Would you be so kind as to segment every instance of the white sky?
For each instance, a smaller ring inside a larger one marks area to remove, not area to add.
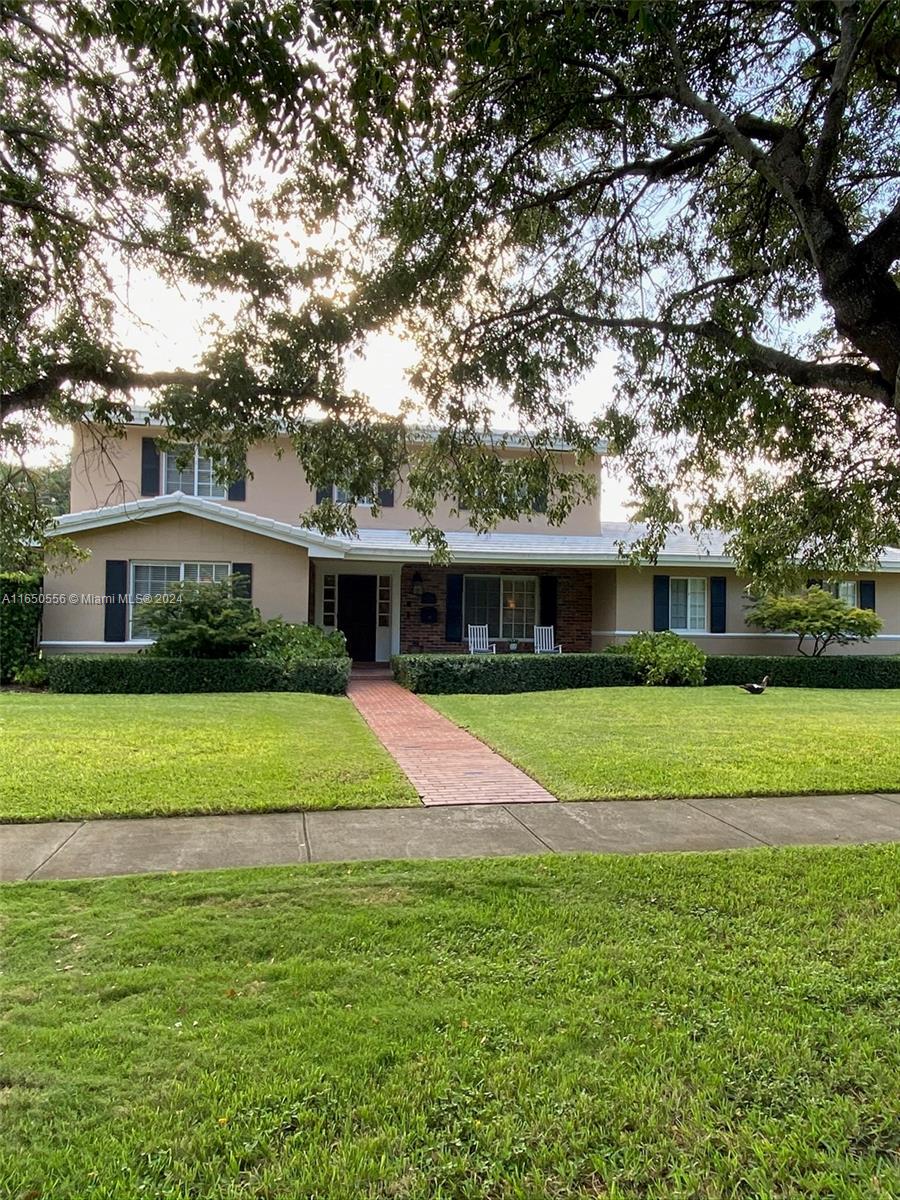
[[[133,312],[122,317],[118,331],[123,344],[136,350],[145,370],[190,369],[203,347],[201,324],[211,314],[208,302],[186,290],[182,292],[166,287],[158,278],[134,279],[118,299]],[[381,333],[371,338],[365,356],[353,363],[348,374],[348,385],[367,395],[374,406],[383,412],[396,412],[403,398],[411,395],[406,376],[415,359],[414,347],[395,336]],[[601,354],[592,372],[570,393],[574,415],[587,420],[604,409],[612,398],[616,357],[613,352]],[[608,520],[625,520],[629,515],[624,506],[631,497],[626,484],[604,471],[602,515]],[[61,430],[56,451],[63,454],[70,444],[71,436]],[[46,462],[53,450],[45,448],[34,456],[34,462]],[[223,307],[217,315],[227,321],[229,312]]]

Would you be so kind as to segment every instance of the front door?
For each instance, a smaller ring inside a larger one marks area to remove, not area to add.
[[[375,661],[376,649],[376,613],[377,575],[338,574],[338,604],[337,608],[338,626],[346,637],[349,656],[355,661],[370,662]]]

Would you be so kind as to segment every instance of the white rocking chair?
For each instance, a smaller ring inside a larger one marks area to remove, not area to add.
[[[467,640],[470,654],[488,653],[496,654],[496,644],[489,642],[488,625],[468,625],[468,636]]]
[[[534,626],[534,651],[536,654],[549,653],[554,653],[558,654],[562,652],[562,646],[555,642],[555,626]]]

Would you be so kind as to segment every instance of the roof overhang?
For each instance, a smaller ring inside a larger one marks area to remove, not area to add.
[[[264,517],[179,492],[146,498],[60,516],[48,531],[49,535],[70,535],[138,521],[173,515],[186,515],[306,548],[310,553],[323,558],[344,558],[345,554],[342,544],[316,531]]]
[[[620,567],[629,564],[618,552],[611,550],[580,550],[569,552],[530,546],[518,548],[475,548],[454,546],[450,543],[449,549],[451,564],[510,564],[585,567],[595,566]],[[401,548],[350,544],[343,556],[350,560],[362,561],[430,562],[433,557],[430,547],[411,544]],[[733,561],[728,557],[697,554],[693,556],[661,554],[657,557],[657,565],[692,567],[714,567],[733,568]],[[311,556],[315,557],[318,552],[311,550]]]
[[[370,562],[429,563],[434,553],[427,544],[416,544],[407,531],[363,529],[354,537],[328,536],[315,529],[279,521],[205,499],[177,493],[139,499],[58,517],[48,531],[48,536],[74,534],[173,515],[186,515],[303,548],[314,558]],[[639,534],[639,530],[622,525],[602,536],[577,536],[561,534],[499,534],[449,533],[445,535],[453,564],[493,564],[584,567],[611,567],[628,565],[628,560],[618,549]],[[660,552],[653,565],[670,568],[734,568],[733,560],[718,548],[688,547],[683,544]],[[879,572],[900,572],[900,553],[893,551],[872,570]]]
[[[535,449],[534,441],[527,431],[488,429],[481,438],[484,445],[502,449],[531,451]],[[167,422],[147,406],[133,405],[126,424],[164,428]],[[434,441],[441,431],[435,427],[412,425],[407,427],[407,437],[410,444],[426,445]],[[574,447],[562,438],[552,438],[543,443],[545,449],[561,453],[574,452]],[[592,443],[593,452],[598,455],[605,455],[609,453],[608,439],[599,438]]]

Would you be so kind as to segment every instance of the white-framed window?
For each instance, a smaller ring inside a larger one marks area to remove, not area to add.
[[[354,499],[346,490],[335,485],[332,486],[332,499],[337,504],[346,504],[351,503],[358,507],[366,507],[371,508],[374,503],[374,499],[369,496],[365,496]]]
[[[849,605],[853,607],[859,607],[859,594],[858,581],[854,580],[843,580],[839,581],[831,581],[824,583],[823,588],[834,596],[844,601]]]
[[[669,628],[676,632],[706,632],[708,607],[707,598],[708,580],[704,577],[670,578],[669,613]]]
[[[337,575],[333,573],[325,573],[323,577],[323,592],[322,623],[324,628],[331,629],[336,628],[337,606]]]
[[[377,609],[377,624],[379,628],[390,628],[391,616],[391,575],[378,575]]]
[[[183,445],[164,453],[163,469],[164,491],[167,495],[181,490],[184,494],[207,498],[227,498],[227,487],[216,479],[211,459],[200,455],[198,448]],[[184,469],[179,469],[179,461],[185,461]]]
[[[221,562],[131,562],[130,609],[130,639],[150,639],[150,633],[142,623],[140,611],[141,605],[146,599],[168,593],[173,586],[184,581],[203,582],[221,582],[232,573],[232,564]]]
[[[466,575],[464,579],[464,592],[463,603],[464,625],[487,625],[489,637],[507,640],[531,640],[537,619],[538,582],[536,577],[504,575]]]

